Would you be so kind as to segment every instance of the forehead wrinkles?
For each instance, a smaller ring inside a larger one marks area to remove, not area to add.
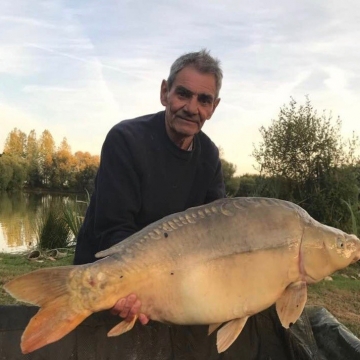
[[[192,68],[185,68],[179,72],[176,77],[172,86],[174,89],[179,86],[182,86],[188,90],[195,94],[205,94],[210,95],[215,99],[216,89],[216,85],[215,76],[212,74],[203,74]]]
[[[175,91],[182,91],[186,93],[189,96],[204,97],[209,99],[214,100],[214,96],[210,93],[206,92],[197,93],[190,90],[184,86],[179,84],[175,87]]]

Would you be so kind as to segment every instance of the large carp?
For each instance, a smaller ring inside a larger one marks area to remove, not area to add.
[[[96,255],[104,258],[92,264],[43,269],[16,278],[5,285],[5,289],[15,298],[42,307],[32,319],[23,333],[21,347],[23,352],[27,353],[62,338],[92,313],[113,307],[119,298],[135,292],[142,303],[141,311],[154,320],[166,323],[181,324],[209,324],[209,333],[217,329],[217,345],[219,353],[226,350],[236,339],[249,317],[275,304],[282,325],[287,328],[298,319],[302,312],[307,298],[307,284],[316,282],[337,270],[345,267],[360,259],[360,240],[354,235],[349,235],[340,230],[321,224],[313,219],[301,207],[286,201],[264,198],[228,198],[168,216],[152,224],[118,244]],[[136,319],[132,322],[122,322],[109,332],[110,336],[122,334],[132,328]]]

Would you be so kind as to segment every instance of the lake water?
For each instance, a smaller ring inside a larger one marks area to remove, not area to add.
[[[18,252],[27,251],[31,249],[35,246],[37,241],[36,232],[36,223],[47,206],[48,208],[53,201],[73,201],[77,198],[76,195],[61,195],[47,194],[25,193],[21,192],[17,193],[9,194],[5,192],[0,192],[0,252]]]

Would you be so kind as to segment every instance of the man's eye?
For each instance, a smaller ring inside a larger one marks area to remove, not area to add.
[[[188,97],[188,93],[182,90],[178,90],[177,93],[178,96],[181,97],[186,98]]]
[[[199,99],[198,99],[201,104],[208,105],[212,103],[212,99],[208,97],[204,96],[199,96]]]

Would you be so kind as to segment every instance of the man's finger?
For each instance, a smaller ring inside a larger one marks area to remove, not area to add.
[[[125,305],[126,301],[126,300],[124,297],[116,302],[114,306],[110,311],[113,315],[119,315],[119,314],[123,309]]]
[[[129,297],[119,299],[111,310],[112,315],[118,315],[125,318],[127,317],[132,306],[135,301],[136,297],[136,295],[132,294],[128,296]]]
[[[136,300],[132,307],[130,308],[129,312],[129,316],[133,316],[138,314],[140,310],[141,306],[141,304],[140,300]]]
[[[144,314],[140,313],[139,316],[139,318],[138,318],[140,322],[142,325],[146,325],[149,321],[150,319]]]

